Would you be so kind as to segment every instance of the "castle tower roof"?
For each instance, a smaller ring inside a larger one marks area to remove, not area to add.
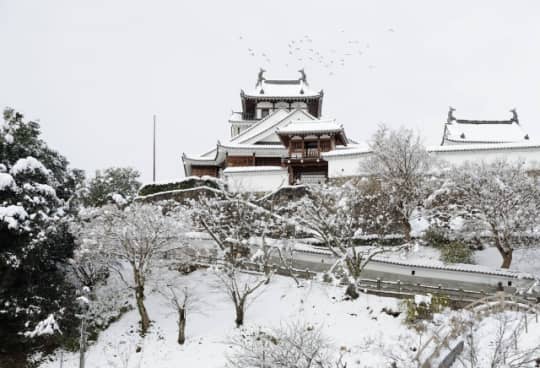
[[[512,118],[505,120],[481,120],[457,119],[454,115],[455,109],[451,107],[446,121],[441,145],[476,143],[504,143],[525,142],[529,140],[529,136],[523,130],[519,122],[516,110],[511,110],[512,114]]]

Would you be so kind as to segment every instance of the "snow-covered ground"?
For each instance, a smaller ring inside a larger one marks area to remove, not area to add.
[[[401,311],[400,300],[363,294],[355,301],[343,301],[344,289],[316,281],[306,282],[299,288],[291,278],[275,276],[251,304],[246,314],[245,329],[271,328],[292,322],[303,322],[319,326],[331,342],[336,352],[346,350],[347,367],[386,367],[395,359],[400,367],[413,367],[415,352],[430,335],[430,331],[449,321],[456,312],[446,312],[435,319],[435,323],[427,323],[423,332],[408,328],[403,322],[404,314],[394,317],[382,312],[383,308],[394,311]],[[176,315],[162,295],[152,289],[147,297],[146,303],[153,325],[145,339],[138,336],[138,315],[136,310],[130,311],[101,334],[97,342],[90,347],[87,356],[87,368],[116,367],[130,368],[139,367],[161,368],[175,366],[215,368],[227,366],[227,357],[232,351],[229,340],[236,335],[247,331],[234,327],[234,307],[224,294],[217,290],[212,271],[200,270],[186,276],[174,275],[175,284],[194,288],[201,299],[198,312],[189,314],[186,331],[187,339],[184,347],[177,344]],[[477,347],[487,353],[478,353],[481,361],[489,358],[489,347],[493,345],[496,317],[491,317],[479,323],[475,333]],[[78,367],[78,353],[58,353],[39,368]],[[520,339],[526,346],[540,345],[540,324],[530,322],[529,332]]]
[[[399,310],[399,300],[363,294],[357,301],[343,301],[343,288],[317,282],[308,282],[302,287],[297,287],[292,279],[276,276],[250,306],[246,316],[246,327],[254,329],[258,326],[275,327],[288,321],[303,321],[320,326],[335,347],[336,352],[343,347],[350,351],[347,355],[348,367],[382,367],[387,365],[391,355],[400,354],[410,354],[409,346],[418,346],[413,332],[402,323],[403,315],[396,318],[380,311],[384,308]],[[176,344],[176,316],[159,293],[151,293],[147,299],[147,306],[151,318],[154,322],[150,332],[143,340],[138,336],[137,329],[138,314],[135,310],[129,312],[100,335],[98,342],[89,348],[87,359],[87,368],[98,367],[170,367],[176,364],[186,367],[224,367],[230,347],[227,342],[232,335],[242,331],[234,327],[234,307],[224,295],[212,288],[211,271],[197,271],[189,275],[178,277],[177,282],[184,285],[195,286],[198,294],[203,297],[200,313],[189,315],[186,330],[187,340],[184,346]],[[78,367],[78,355],[74,353],[63,353],[63,368]],[[53,360],[43,364],[40,368],[57,368],[60,363],[60,353]],[[397,345],[405,346],[403,353]],[[141,351],[136,353],[137,346]]]

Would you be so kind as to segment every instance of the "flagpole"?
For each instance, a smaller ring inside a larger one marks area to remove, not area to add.
[[[156,180],[156,116],[154,113],[153,118],[153,182],[157,181]]]

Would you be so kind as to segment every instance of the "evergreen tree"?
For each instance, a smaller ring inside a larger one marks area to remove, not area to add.
[[[84,195],[83,203],[87,206],[99,207],[111,202],[115,202],[121,205],[130,203],[136,196],[141,184],[138,180],[140,173],[135,169],[128,167],[112,167],[106,169],[102,172],[98,170],[95,175],[88,183]]]
[[[73,326],[73,288],[66,278],[69,260],[72,256],[74,248],[74,239],[69,230],[67,222],[71,210],[69,204],[81,179],[81,171],[70,171],[66,158],[50,148],[40,137],[39,123],[24,120],[23,115],[7,108],[4,112],[4,122],[0,127],[0,355],[0,362],[9,361],[8,366],[18,366],[14,357],[18,357],[20,366],[37,345],[42,350],[52,349],[59,343],[59,339],[69,337]],[[56,322],[63,333],[48,334],[49,330],[37,331],[40,322],[48,319]]]

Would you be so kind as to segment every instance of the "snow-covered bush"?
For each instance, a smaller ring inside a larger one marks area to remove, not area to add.
[[[160,183],[156,183],[146,184],[141,187],[138,194],[141,196],[145,196],[158,193],[177,190],[182,190],[195,188],[200,187],[207,187],[220,190],[225,190],[226,186],[222,180],[210,176],[196,177],[192,176],[179,181]]]
[[[96,171],[95,176],[88,181],[85,187],[82,197],[83,204],[90,207],[101,206],[110,203],[114,203],[120,206],[123,206],[129,203],[134,199],[141,184],[138,180],[140,173],[135,169],[128,167],[113,167],[108,168],[103,171]]]
[[[415,325],[419,322],[428,320],[432,320],[435,313],[439,313],[449,306],[450,300],[445,294],[435,294],[433,295],[429,294],[427,295],[417,295],[413,298],[404,299],[401,304],[402,308],[405,313],[405,322],[412,325]],[[422,328],[422,324],[416,327]]]
[[[432,225],[422,234],[422,239],[427,246],[431,246],[437,248],[442,248],[448,245],[451,241],[448,236],[447,232],[443,229],[437,226]]]
[[[242,368],[262,367],[273,368],[288,368],[292,367],[301,368],[317,367],[322,368],[336,368],[345,367],[341,363],[341,357],[333,350],[328,338],[322,332],[321,327],[303,322],[292,322],[273,329],[259,328],[244,330],[239,334],[234,335],[229,343],[232,347],[232,352],[228,357],[228,362],[231,367]]]
[[[459,263],[474,264],[474,252],[468,245],[463,243],[459,241],[454,241],[444,245],[440,249],[440,256],[441,260],[445,263]]]

